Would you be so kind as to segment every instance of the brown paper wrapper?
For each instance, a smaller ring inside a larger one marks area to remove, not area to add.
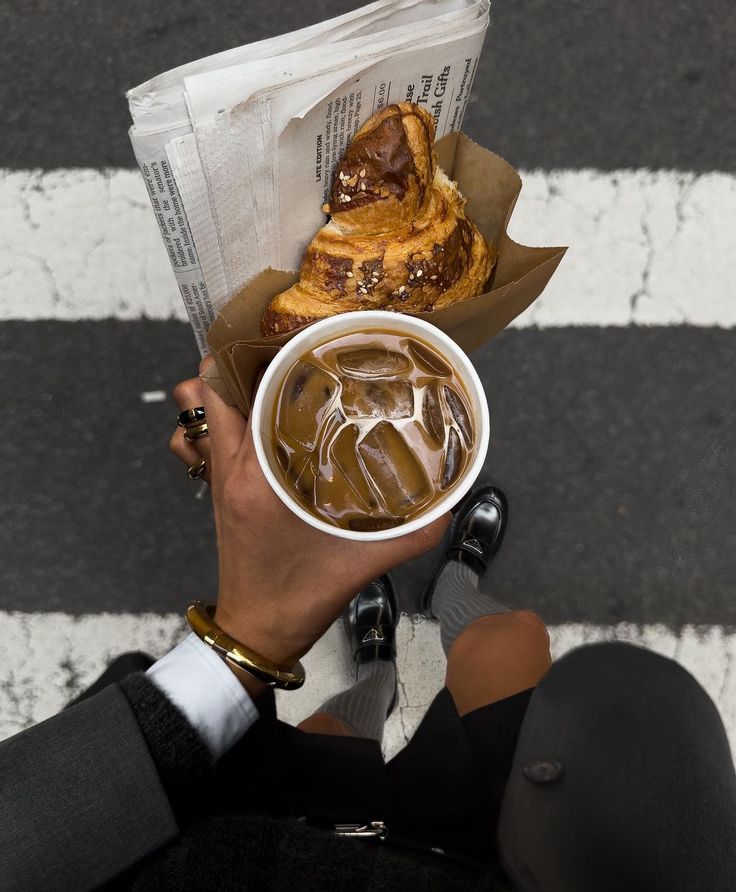
[[[429,313],[416,314],[443,330],[467,352],[473,351],[496,335],[536,300],[545,288],[567,249],[563,247],[525,247],[509,239],[506,229],[522,185],[518,173],[500,157],[476,144],[462,132],[446,136],[435,145],[440,166],[458,185],[467,202],[467,215],[498,250],[498,259],[490,284],[491,290],[481,295]],[[247,416],[257,373],[298,330],[270,338],[261,338],[260,325],[263,312],[273,296],[290,287],[299,277],[298,272],[267,269],[254,278],[226,305],[208,333],[208,342],[216,361],[216,368],[205,374],[205,379],[228,403],[237,405]]]

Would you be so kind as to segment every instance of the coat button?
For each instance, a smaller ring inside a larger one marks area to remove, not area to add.
[[[523,770],[524,775],[530,782],[541,784],[552,783],[558,780],[561,776],[564,768],[560,762],[553,760],[532,760],[524,765]]]

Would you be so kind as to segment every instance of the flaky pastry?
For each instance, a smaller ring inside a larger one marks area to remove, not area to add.
[[[418,105],[404,103],[388,106],[369,119],[353,138],[336,172],[329,203],[323,207],[332,219],[318,231],[303,256],[298,283],[272,299],[262,318],[263,336],[280,334],[325,317],[354,310],[382,309],[411,313],[429,312],[484,293],[496,259],[496,251],[464,213],[465,200],[455,185],[437,165],[434,149],[435,124],[431,115]]]

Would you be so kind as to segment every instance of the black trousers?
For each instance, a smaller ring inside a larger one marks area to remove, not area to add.
[[[266,716],[216,767],[227,793],[222,801],[208,796],[208,807],[221,813],[232,807],[234,789],[242,788],[250,811],[301,817],[323,826],[352,821],[385,820],[396,843],[425,853],[437,848],[485,868],[499,856],[515,888],[523,892],[730,892],[736,889],[736,776],[724,728],[714,704],[694,679],[673,661],[627,644],[605,644],[582,647],[557,661],[536,688],[459,718],[447,690],[439,694],[407,748],[385,765],[376,742],[306,734]],[[127,655],[127,670],[146,668],[140,655]],[[116,680],[108,674],[93,687]]]

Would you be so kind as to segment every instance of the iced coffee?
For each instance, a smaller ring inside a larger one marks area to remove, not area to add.
[[[274,446],[287,488],[312,515],[339,527],[359,531],[373,531],[398,526],[426,511],[458,481],[471,456],[474,439],[474,426],[465,389],[454,369],[433,347],[415,337],[387,331],[348,334],[307,351],[290,369],[279,392],[272,433]]]

